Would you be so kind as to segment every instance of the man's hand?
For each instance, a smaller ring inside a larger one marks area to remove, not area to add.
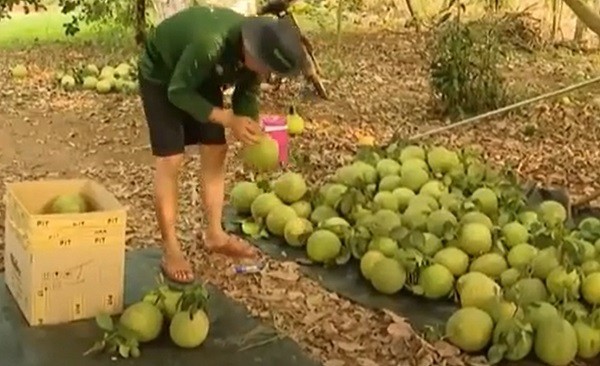
[[[259,138],[262,131],[258,123],[248,117],[240,116],[234,116],[229,126],[231,129],[236,139],[240,140],[243,144],[253,144],[257,142]]]

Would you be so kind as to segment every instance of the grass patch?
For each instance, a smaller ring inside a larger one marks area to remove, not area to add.
[[[93,41],[105,46],[115,46],[128,38],[121,29],[106,26],[102,27],[97,26],[83,25],[81,30],[76,36],[65,36],[63,24],[68,21],[70,17],[61,13],[56,9],[49,9],[49,11],[28,14],[16,13],[11,14],[11,18],[0,20],[0,48],[6,49],[15,48],[22,48],[30,46],[58,43],[83,43]]]

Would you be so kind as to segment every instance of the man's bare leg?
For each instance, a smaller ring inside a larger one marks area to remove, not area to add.
[[[227,145],[200,145],[201,163],[202,199],[205,212],[207,219],[207,229],[205,233],[205,244],[207,249],[231,256],[244,257],[253,257],[256,253],[250,244],[238,237],[229,234],[225,232],[222,226],[222,217],[224,204],[225,186],[225,163],[227,151]]]
[[[192,267],[185,257],[177,238],[176,231],[176,226],[178,206],[178,178],[184,157],[182,153],[174,156],[164,157],[157,157],[156,161],[155,178],[155,197],[156,213],[162,238],[163,252],[163,256],[161,264],[163,271],[169,279],[178,282],[187,283],[193,281],[194,275]]]

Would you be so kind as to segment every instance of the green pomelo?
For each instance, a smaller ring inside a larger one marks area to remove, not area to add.
[[[400,211],[404,211],[409,205],[410,200],[416,195],[413,191],[405,187],[399,187],[401,188],[397,188],[392,192],[394,196],[395,196],[398,203],[398,210]]]
[[[418,283],[423,292],[423,296],[430,299],[437,299],[449,296],[452,293],[454,285],[454,276],[446,267],[440,264],[432,264],[421,271],[419,278]]]
[[[425,151],[421,146],[415,145],[408,145],[401,150],[399,159],[401,163],[403,163],[410,159],[419,159],[424,161],[426,159],[426,155]]]
[[[14,78],[24,78],[28,73],[26,66],[25,66],[21,64],[15,66],[11,69],[11,73]]]
[[[593,232],[600,229],[600,219],[597,218],[592,216],[593,217],[587,217],[580,221],[580,222],[577,226],[579,230],[584,231]]]
[[[529,228],[533,223],[538,222],[538,215],[536,212],[532,211],[523,211],[525,212],[521,212],[518,216],[518,219],[520,223]]]
[[[128,78],[131,72],[131,66],[127,64],[123,63],[120,63],[115,69],[115,77],[122,78]]]
[[[461,195],[453,192],[451,193],[443,193],[439,200],[440,206],[445,209],[455,214],[459,213],[464,199]]]
[[[480,272],[494,279],[499,278],[504,271],[508,269],[508,265],[506,261],[503,256],[497,253],[486,253],[474,259],[471,264],[469,270],[471,272]]]
[[[391,192],[396,189],[401,187],[402,185],[402,180],[400,176],[394,175],[389,175],[384,177],[383,177],[379,183],[378,187],[378,191],[381,192]]]
[[[97,78],[93,76],[87,76],[85,77],[84,78],[82,84],[83,89],[88,90],[95,90],[98,82]]]
[[[393,211],[399,211],[399,205],[397,200],[393,193],[388,191],[383,191],[377,193],[373,199],[374,208],[377,210],[380,209],[387,209]]]
[[[312,207],[310,203],[310,202],[301,200],[303,201],[297,201],[290,205],[296,212],[299,217],[308,219],[309,218],[312,211]]]
[[[69,75],[64,75],[66,76],[63,76],[60,82],[61,86],[64,90],[70,91],[74,89],[76,85],[76,82],[73,76]]]
[[[105,66],[101,69],[100,73],[99,78],[102,79],[114,78],[115,74],[115,68],[114,68],[110,66]]]
[[[88,64],[83,71],[83,75],[86,76],[91,76],[96,77],[100,74],[100,70],[99,69],[96,65],[92,64]]]
[[[376,250],[369,250],[361,257],[360,264],[360,269],[361,273],[365,279],[370,280],[373,266],[379,261],[385,258],[384,254]]]
[[[334,181],[351,187],[359,187],[365,184],[374,184],[377,180],[378,176],[376,168],[362,161],[358,161],[350,165],[339,168],[334,177]]]
[[[443,237],[448,231],[450,229],[454,228],[458,223],[458,221],[454,215],[449,211],[445,209],[440,209],[432,212],[429,216],[427,220],[427,231],[439,237]]]
[[[580,320],[574,323],[573,326],[577,336],[578,351],[577,355],[583,359],[592,359],[597,357],[600,353],[600,331],[587,322]]]
[[[418,192],[423,185],[429,180],[429,173],[425,170],[420,168],[404,169],[403,167],[401,176],[402,182],[402,186],[410,189],[414,191],[414,192]]]
[[[163,315],[156,305],[141,301],[142,302],[135,303],[126,308],[119,318],[119,323],[136,334],[138,341],[142,343],[150,342],[159,336],[163,325]]]
[[[586,276],[583,280],[581,286],[581,294],[586,301],[593,306],[600,305],[600,273],[596,272]]]
[[[509,268],[500,274],[500,284],[501,284],[503,288],[508,288],[515,284],[521,277],[521,271],[515,268]]]
[[[393,229],[401,225],[401,219],[399,214],[393,211],[385,209],[381,209],[376,212],[371,218],[368,228],[374,236],[388,236]]]
[[[470,306],[482,308],[492,299],[499,295],[501,288],[494,280],[482,273],[478,272],[469,272],[459,277],[457,281],[457,289],[462,307],[470,307]]]
[[[596,250],[593,244],[589,242],[584,240],[580,240],[578,243],[578,250],[580,254],[580,257],[581,261],[592,260],[596,258],[597,254]]]
[[[548,200],[541,203],[538,207],[538,214],[540,221],[550,226],[556,226],[562,224],[566,221],[567,217],[567,212],[565,207],[561,203],[552,200]]]
[[[497,323],[492,336],[493,344],[496,344],[507,347],[504,357],[507,361],[518,361],[523,359],[529,355],[533,348],[533,343],[534,339],[533,334],[533,330],[530,324],[522,322],[520,319],[514,318],[504,318]]]
[[[479,188],[471,194],[471,199],[476,205],[481,212],[487,215],[494,215],[498,210],[498,198],[495,192],[489,188]]]
[[[448,187],[440,181],[436,180],[431,180],[423,185],[419,191],[419,194],[428,195],[438,200],[440,199],[443,194],[448,193]]]
[[[232,189],[230,193],[230,202],[237,212],[241,214],[248,214],[251,210],[251,206],[254,201],[262,192],[256,183],[252,182],[238,182]]]
[[[396,251],[396,255],[394,257],[403,267],[407,272],[412,273],[416,271],[423,262],[423,256],[421,252],[414,248],[408,247],[409,248],[401,247]]]
[[[420,205],[409,205],[402,215],[402,222],[407,228],[415,230],[424,230],[427,228],[428,218],[432,210],[428,206]]]
[[[199,310],[194,313],[187,311],[177,312],[171,321],[169,328],[170,337],[174,344],[179,347],[189,349],[199,347],[206,339],[208,335],[210,327],[210,322],[205,312],[201,310]]]
[[[492,236],[490,230],[485,225],[478,223],[470,223],[465,225],[461,228],[458,243],[459,247],[467,254],[475,256],[489,252],[492,248]]]
[[[529,265],[538,253],[538,249],[530,244],[520,244],[510,249],[507,256],[507,260],[510,266],[518,269],[522,269]]]
[[[288,222],[293,219],[298,217],[295,210],[289,206],[282,204],[281,205],[275,206],[268,214],[266,218],[266,226],[269,232],[275,235],[279,236],[283,236],[285,227]]]
[[[294,247],[301,247],[305,245],[308,238],[314,231],[312,223],[308,220],[300,217],[296,217],[289,220],[286,224],[284,228],[284,238],[287,244]]]
[[[320,205],[315,208],[312,212],[310,216],[310,220],[313,224],[318,225],[322,222],[330,218],[338,217],[337,211],[329,206],[325,205]]]
[[[535,339],[534,346],[535,355],[542,361],[551,366],[566,366],[575,360],[578,350],[577,337],[574,327],[567,321],[559,317],[555,317],[547,319],[538,326]]]
[[[586,276],[591,274],[600,272],[600,262],[597,260],[588,260],[584,262],[583,262],[581,266],[581,270]]]
[[[480,212],[476,211],[472,211],[465,214],[461,217],[460,222],[463,225],[471,223],[479,223],[484,225],[489,229],[491,230],[494,226],[492,220],[486,215]]]
[[[442,249],[435,254],[433,258],[434,262],[442,265],[449,269],[452,274],[457,277],[462,275],[466,273],[468,269],[469,263],[469,258],[467,254],[461,250],[457,248],[451,247],[446,248]]]
[[[422,205],[429,207],[432,211],[435,210],[439,209],[439,204],[437,200],[431,196],[422,194],[416,194],[409,202],[409,206]]]
[[[321,191],[322,196],[325,204],[331,207],[336,207],[348,189],[348,187],[341,184],[334,183],[329,185]]]
[[[279,198],[273,193],[269,192],[270,193],[262,193],[255,198],[250,207],[250,211],[252,216],[255,220],[266,218],[269,213],[273,207],[278,206],[283,204]]]
[[[465,307],[453,313],[448,320],[445,327],[445,333],[448,340],[463,351],[468,352],[478,352],[482,350],[487,346],[491,339],[494,326],[492,318],[486,312],[475,307]]]
[[[328,230],[336,234],[338,237],[343,238],[347,235],[346,234],[351,227],[351,225],[344,219],[340,217],[334,217],[326,219],[319,224],[318,228]]]
[[[546,287],[551,294],[560,299],[564,299],[565,297],[574,298],[578,298],[580,293],[581,281],[579,275],[576,270],[567,271],[564,267],[560,266],[551,271],[546,279]]]
[[[112,89],[113,86],[110,80],[106,79],[100,79],[96,84],[96,91],[101,94],[105,94],[109,93]]]
[[[558,251],[555,246],[551,246],[543,249],[539,251],[535,257],[531,260],[530,266],[531,264],[532,275],[543,280],[545,280],[551,271],[560,266],[560,259]]]
[[[392,159],[385,158],[387,159],[382,159],[377,163],[376,168],[380,178],[383,178],[387,176],[394,175],[398,176],[400,174],[401,166],[398,162]]]
[[[306,193],[308,189],[304,178],[298,173],[287,172],[276,179],[273,183],[273,192],[285,203],[290,204],[300,200]]]
[[[246,166],[256,171],[261,172],[275,170],[279,165],[279,150],[278,143],[273,139],[267,135],[263,135],[259,139],[257,143],[245,146],[242,151],[242,160]]]
[[[591,315],[586,305],[578,301],[567,301],[562,303],[559,307],[559,313],[563,315],[566,320],[573,324],[573,323],[578,320],[587,318]]]
[[[114,84],[115,91],[122,92],[125,90],[125,85],[126,81],[122,79],[115,79]]]
[[[426,256],[431,257],[435,255],[439,251],[443,249],[443,245],[441,239],[433,234],[429,233],[423,233],[423,241],[419,243],[415,246],[418,250]]]
[[[161,294],[161,300],[162,308],[166,317],[170,320],[180,309],[180,300],[182,296],[182,292],[170,290],[168,287],[160,290]]]
[[[432,171],[436,173],[446,173],[450,172],[453,168],[460,164],[460,160],[458,156],[455,152],[451,151],[444,147],[438,146],[439,147],[434,147],[428,152],[427,157],[427,161]]]
[[[394,257],[398,249],[398,245],[396,241],[388,237],[374,237],[370,242],[368,246],[368,250],[372,250],[381,252],[383,254],[387,257]]]
[[[548,319],[560,316],[558,310],[551,304],[547,302],[534,302],[524,307],[526,319],[531,323],[534,329],[536,329],[544,322]]]
[[[525,226],[518,222],[510,222],[502,227],[502,235],[504,239],[505,244],[510,248],[523,243],[527,243],[529,239],[529,232]]]
[[[391,295],[397,293],[404,287],[407,276],[406,271],[403,267],[397,260],[389,258],[385,258],[376,262],[372,267],[370,273],[370,281],[374,288],[379,292],[387,295]]]
[[[517,305],[513,302],[505,300],[500,296],[489,300],[482,310],[486,311],[492,318],[494,322],[498,322],[504,319],[510,319],[514,317],[521,316],[521,312]]]
[[[544,285],[543,281],[537,278],[524,278],[519,280],[509,288],[505,295],[507,299],[516,303],[521,306],[525,306],[531,304],[531,303],[547,301],[548,297],[548,293]]]
[[[400,173],[401,177],[404,173],[414,169],[421,169],[427,172],[429,172],[429,167],[427,163],[422,159],[415,158],[411,158],[402,163],[402,165]]]
[[[73,194],[62,194],[56,197],[52,202],[50,209],[50,213],[57,214],[66,214],[83,213],[88,210],[88,205],[85,198],[79,194],[75,193]]]
[[[317,263],[325,263],[334,260],[339,254],[342,248],[342,244],[341,241],[335,233],[327,230],[320,229],[313,232],[307,239],[306,250],[308,258]]]

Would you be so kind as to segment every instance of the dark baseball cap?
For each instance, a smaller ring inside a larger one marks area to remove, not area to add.
[[[245,18],[241,28],[244,45],[249,54],[273,72],[282,75],[294,75],[299,73],[303,68],[305,61],[305,55],[299,31],[290,20],[275,18],[268,16],[253,16]]]

